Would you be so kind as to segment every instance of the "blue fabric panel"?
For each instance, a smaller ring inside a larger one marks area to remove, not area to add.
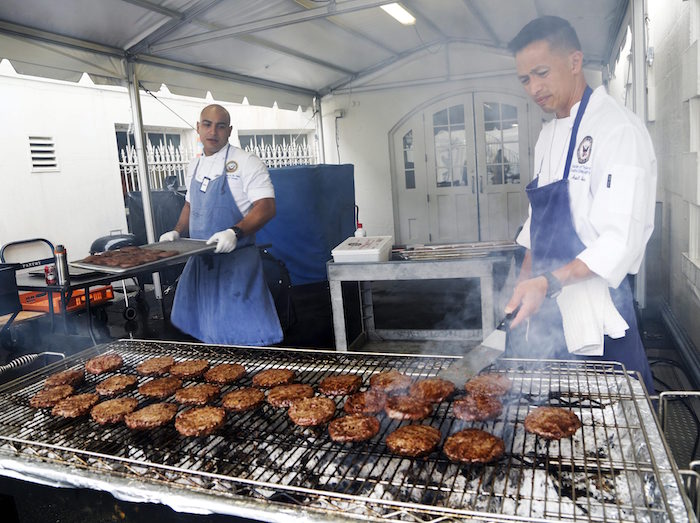
[[[331,259],[331,250],[355,232],[354,215],[354,166],[350,164],[338,165],[321,164],[312,166],[299,166],[269,169],[275,191],[277,216],[256,234],[256,243],[260,245],[271,244],[270,253],[286,264],[293,285],[321,282],[327,280],[326,262]]]

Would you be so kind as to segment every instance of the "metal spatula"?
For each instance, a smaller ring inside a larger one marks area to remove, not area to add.
[[[484,339],[481,344],[474,348],[460,359],[455,361],[447,368],[438,372],[438,377],[453,382],[458,388],[462,388],[466,382],[492,363],[504,353],[506,345],[506,334],[509,329],[510,324],[517,313],[518,309],[506,315],[493,332]]]

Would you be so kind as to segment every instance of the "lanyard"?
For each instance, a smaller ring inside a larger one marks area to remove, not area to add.
[[[564,170],[563,179],[568,179],[571,164],[576,143],[577,134],[582,118],[587,106],[590,97],[592,93],[590,86],[586,85],[586,87],[576,115],[570,140],[567,157]]]

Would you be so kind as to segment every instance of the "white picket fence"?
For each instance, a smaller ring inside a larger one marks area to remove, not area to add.
[[[184,187],[187,166],[193,156],[192,152],[182,146],[175,147],[171,144],[154,146],[148,141],[146,151],[149,170],[149,182],[152,190],[162,190],[167,188],[167,179],[174,176],[177,180],[176,187]],[[300,144],[283,142],[274,146],[264,144],[262,140],[257,145],[252,141],[243,147],[246,151],[253,152],[270,168],[297,165],[307,165],[317,163],[314,149],[305,142]],[[120,150],[120,160],[119,165],[124,193],[140,190],[136,150],[134,145]]]

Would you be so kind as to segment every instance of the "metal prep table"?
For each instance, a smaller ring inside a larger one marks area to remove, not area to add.
[[[330,261],[326,264],[330,289],[336,350],[343,351],[359,347],[368,339],[397,340],[464,340],[477,341],[494,329],[494,293],[493,270],[494,264],[508,260],[503,250],[512,250],[514,244],[510,242],[493,242],[489,244],[466,244],[457,249],[451,246],[452,255],[446,255],[444,248],[439,254],[431,253],[396,261],[339,263]],[[481,316],[481,329],[448,330],[376,330],[374,322],[371,281],[382,281],[442,279],[459,279],[478,278],[480,282]],[[362,320],[362,333],[354,340],[348,340],[345,317],[344,301],[341,289],[342,282],[358,282]]]

